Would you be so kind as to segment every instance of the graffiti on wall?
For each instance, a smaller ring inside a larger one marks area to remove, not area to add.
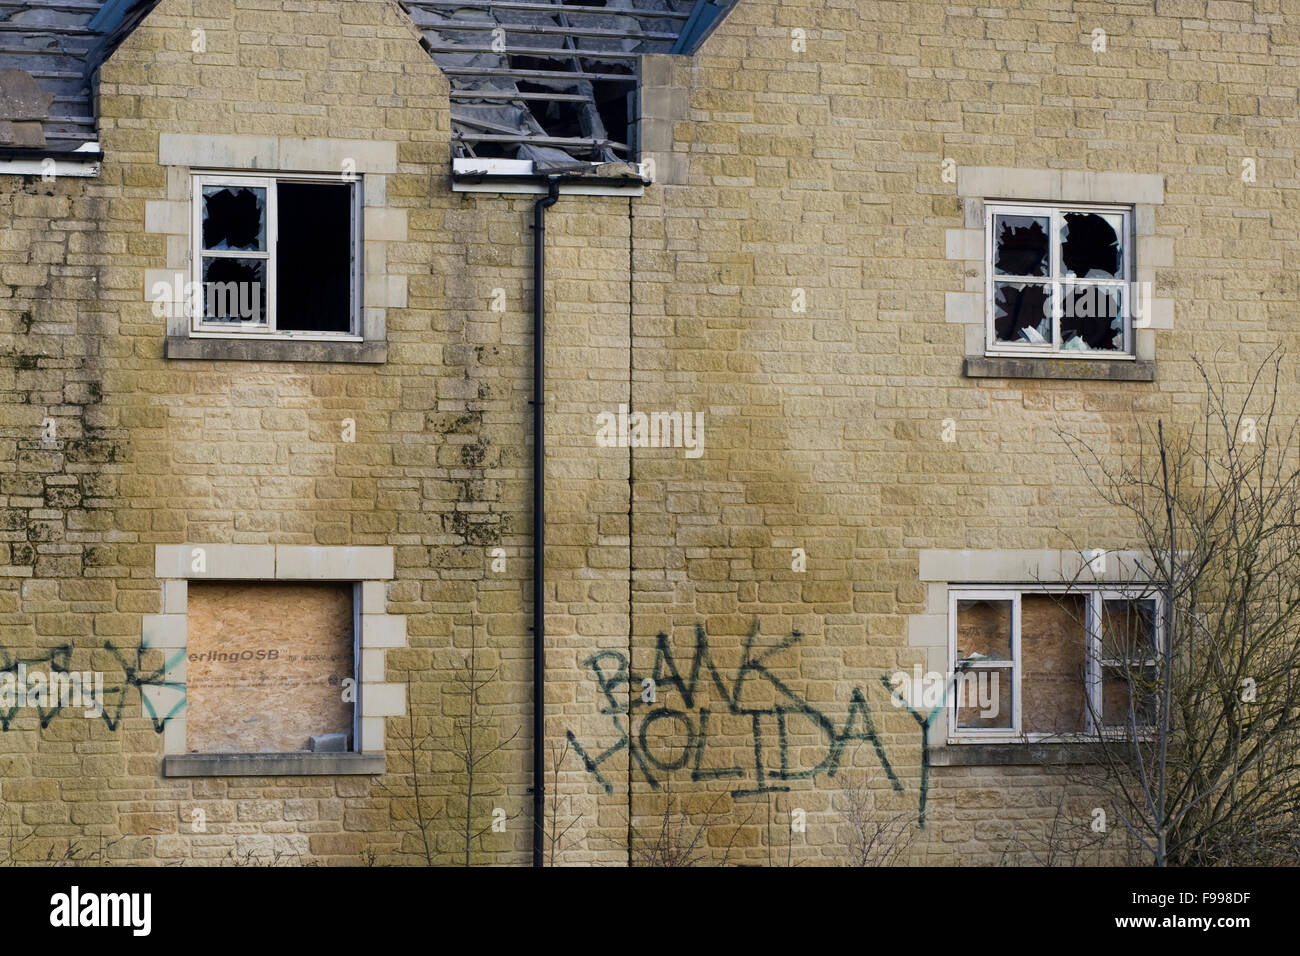
[[[729,681],[717,667],[703,625],[696,625],[693,655],[687,668],[680,668],[664,632],[657,635],[654,662],[649,676],[632,672],[627,656],[616,650],[600,650],[581,662],[595,680],[601,704],[600,713],[608,717],[616,738],[604,750],[584,745],[570,729],[566,737],[590,774],[610,794],[614,788],[601,769],[607,761],[626,750],[629,763],[654,790],[668,774],[688,770],[692,781],[734,779],[733,797],[788,791],[790,781],[836,775],[851,744],[870,743],[883,771],[896,793],[905,790],[888,758],[863,691],[856,686],[848,696],[846,716],[840,724],[796,692],[775,673],[778,655],[802,641],[803,635],[796,630],[768,647],[761,647],[756,623],[744,640],[740,664]],[[718,759],[718,721],[725,718],[748,720],[746,749],[752,744],[752,760]],[[792,751],[806,755],[811,734],[819,740],[820,761],[813,766],[792,765]],[[922,730],[924,748],[935,713],[922,714],[907,707]],[[923,760],[919,824],[924,827],[925,788],[929,783]]]
[[[71,645],[62,645],[34,657],[15,658],[0,648],[0,731],[7,731],[25,706],[33,709],[42,728],[48,727],[53,718],[64,712],[79,709],[82,715],[102,719],[110,731],[118,728],[129,699],[139,695],[142,713],[149,717],[156,732],[162,733],[168,721],[182,712],[186,704],[185,682],[167,680],[167,671],[179,664],[183,650],[157,668],[144,664],[145,648],[121,649],[105,640],[103,648],[113,662],[108,673],[71,671],[70,666],[73,649]],[[95,688],[89,698],[86,688],[89,684]],[[85,679],[87,674],[94,675],[90,683]]]

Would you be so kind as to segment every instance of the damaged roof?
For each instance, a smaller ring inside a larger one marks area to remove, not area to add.
[[[543,164],[579,161],[604,162],[633,159],[640,54],[692,52],[737,0],[577,0],[571,3],[536,0],[398,0],[423,35],[425,47],[450,80],[454,156],[521,159]],[[0,0],[0,148],[26,148],[63,153],[97,141],[94,88],[97,68],[159,0]]]
[[[65,153],[97,140],[93,88],[97,68],[158,0],[27,0],[23,2],[0,1],[0,148],[26,148]]]
[[[684,52],[693,48],[736,0],[575,0],[571,3],[540,0],[401,0],[435,61],[449,78],[454,156],[521,159],[543,164],[579,161],[608,162],[635,159],[633,137],[641,53]]]

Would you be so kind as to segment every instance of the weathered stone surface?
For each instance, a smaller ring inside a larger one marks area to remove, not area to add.
[[[0,69],[0,120],[21,121],[40,121],[49,117],[49,109],[55,94],[42,92],[35,79],[27,71],[16,68]]]

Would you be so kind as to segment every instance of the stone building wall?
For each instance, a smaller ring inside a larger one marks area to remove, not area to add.
[[[946,585],[965,579],[955,550],[1023,585],[1054,554],[1134,546],[1134,531],[1098,501],[1059,432],[1073,432],[1113,462],[1155,418],[1186,426],[1201,394],[1193,357],[1216,358],[1228,382],[1241,383],[1290,330],[1297,296],[1296,109],[1300,11],[1292,2],[1017,3],[990,9],[921,1],[832,5],[742,0],[693,58],[648,57],[643,136],[661,177],[642,197],[564,196],[547,214],[548,675],[548,821],[558,864],[637,862],[664,817],[687,813],[706,859],[753,863],[842,860],[860,787],[877,818],[927,817],[907,859],[942,863],[995,863],[1059,813],[1085,821],[1092,803],[1078,769],[961,765],[935,754],[923,786],[921,730],[880,681],[900,668],[946,668]],[[470,825],[476,862],[526,864],[531,843],[531,197],[451,192],[447,84],[396,5],[385,0],[164,0],[101,70],[102,174],[89,179],[0,178],[0,633],[7,658],[104,671],[110,691],[104,717],[23,710],[0,724],[2,822],[20,859],[96,853],[117,862],[458,863],[465,855],[465,658],[475,647],[480,754]],[[310,580],[314,561],[365,562],[364,579],[361,740],[386,758],[384,773],[165,777],[164,757],[185,752],[183,572],[163,568],[196,547],[219,550],[236,577],[267,553],[277,575]],[[350,158],[365,182],[366,338],[385,347],[383,362],[214,360],[165,357],[168,323],[149,299],[153,280],[185,265],[189,172],[207,151],[232,167],[334,172]],[[1138,343],[1152,380],[967,377],[962,364],[984,329],[970,298],[983,288],[979,203],[1019,189],[1136,204],[1138,273],[1160,303]],[[702,449],[609,447],[598,440],[599,417],[622,406],[703,415]]]

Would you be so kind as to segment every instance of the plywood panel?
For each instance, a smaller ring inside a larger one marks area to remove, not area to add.
[[[1086,725],[1085,673],[1087,640],[1086,633],[1086,599],[1078,595],[1040,595],[1024,594],[1021,601],[1022,725],[1025,732],[1055,734],[1084,732]]]
[[[191,581],[188,588],[187,693],[188,697],[187,748],[192,752],[290,752],[307,750],[310,735],[351,732],[353,703],[343,701],[342,681],[353,676],[353,626],[352,585],[331,584],[224,583]]]

